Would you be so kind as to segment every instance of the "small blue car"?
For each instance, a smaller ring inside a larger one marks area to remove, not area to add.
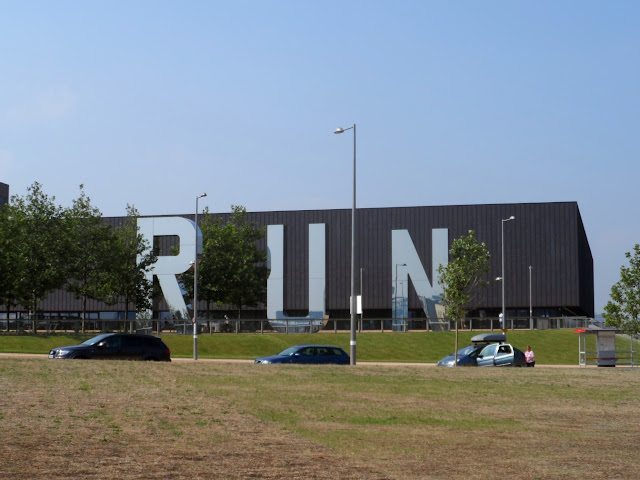
[[[457,356],[458,366],[477,366],[477,357],[480,352],[487,344],[475,344],[473,345],[467,346],[459,350]],[[437,366],[454,366],[455,362],[455,355],[452,354],[438,361]]]
[[[295,364],[331,364],[350,365],[350,357],[342,348],[330,345],[297,345],[288,348],[276,355],[258,358],[253,362],[256,364],[276,364],[280,363]]]
[[[503,343],[501,344],[493,344],[485,346],[477,355],[476,361],[478,367],[501,367],[505,366],[518,367],[525,367],[525,358],[523,352],[509,344]]]
[[[491,344],[496,344],[506,342],[506,337],[504,334],[484,333],[472,337],[471,341],[473,344],[460,349],[457,356],[458,366],[478,366],[478,356],[484,348]],[[452,354],[438,361],[437,366],[453,367],[455,364],[455,354]]]

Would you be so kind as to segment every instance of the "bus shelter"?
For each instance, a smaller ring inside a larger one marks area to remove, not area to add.
[[[600,367],[631,366],[632,367],[638,367],[638,335],[634,334],[626,334],[619,330],[610,328],[596,329],[597,328],[589,329],[578,329],[574,330],[579,334],[579,366],[585,366],[594,365]]]

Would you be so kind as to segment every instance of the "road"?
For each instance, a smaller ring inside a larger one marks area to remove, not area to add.
[[[437,363],[413,363],[391,362],[367,362],[361,361],[356,364],[359,366],[404,366],[427,367],[435,367]],[[49,355],[45,354],[13,353],[0,353],[0,358],[34,358],[47,359]],[[249,364],[253,363],[253,360],[237,359],[219,359],[199,358],[197,362],[237,363],[245,363]],[[548,365],[536,363],[536,367],[547,368],[579,368],[579,365]],[[195,361],[191,358],[172,357],[172,362],[192,362]],[[617,368],[624,368],[626,367],[620,366]]]

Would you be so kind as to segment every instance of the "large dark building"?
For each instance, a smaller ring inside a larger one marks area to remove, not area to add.
[[[8,185],[4,183],[0,182],[0,206],[9,202],[9,185]]]
[[[358,209],[356,224],[356,295],[362,287],[364,315],[391,316],[394,312],[394,300],[399,304],[401,298],[408,297],[408,315],[420,316],[426,299],[429,304],[440,290],[434,280],[437,263],[445,263],[453,240],[474,230],[478,241],[485,243],[491,255],[490,282],[472,312],[472,316],[497,316],[502,306],[502,286],[497,277],[505,277],[505,303],[510,315],[528,316],[530,300],[536,316],[594,316],[593,261],[577,202],[551,203],[413,207]],[[325,302],[327,312],[344,317],[349,315],[350,277],[350,241],[351,213],[348,209],[322,211],[298,211],[254,213],[250,218],[262,225],[284,225],[284,310],[301,313],[309,308],[309,297],[310,259],[309,250],[310,224],[324,224],[326,237],[326,279]],[[504,226],[505,271],[502,275],[502,230]],[[403,310],[403,306],[397,304],[395,310]],[[502,222],[514,215],[515,220]]]
[[[485,243],[491,255],[488,287],[481,292],[469,316],[496,318],[502,309],[502,280],[505,284],[504,300],[508,317],[528,317],[530,303],[535,317],[594,316],[593,260],[577,202],[543,203],[381,208],[363,208],[356,211],[356,295],[362,295],[363,318],[426,319],[436,322],[445,314],[440,302],[441,287],[437,283],[437,266],[448,261],[448,251],[453,241],[474,229],[477,240]],[[267,249],[270,269],[267,304],[257,309],[243,311],[243,318],[279,320],[288,319],[348,319],[350,314],[351,268],[351,209],[247,213],[249,220],[267,228],[267,232],[259,247]],[[185,256],[182,267],[166,266],[159,261],[157,275],[164,274],[163,299],[156,301],[152,318],[189,317],[184,300],[170,295],[176,274],[187,269],[195,251],[193,214],[176,217],[142,217],[139,221],[140,230],[147,238],[154,237],[164,253],[179,242]],[[79,314],[81,303],[65,292],[56,292],[42,306],[42,311],[62,316]],[[95,318],[113,318],[122,314],[123,305],[108,306],[95,301],[90,304]],[[122,223],[124,217],[107,219],[113,223]],[[225,307],[221,307],[216,315],[225,313]],[[205,304],[198,304],[202,316]],[[504,273],[501,267],[504,250]]]

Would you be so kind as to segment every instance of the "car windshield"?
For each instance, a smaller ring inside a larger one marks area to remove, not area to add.
[[[283,356],[291,356],[298,352],[300,347],[290,347],[286,349],[278,354],[278,355]]]
[[[109,336],[111,336],[108,334],[104,334],[106,335],[100,335],[89,339],[84,342],[81,343],[84,345],[95,345]]]
[[[476,353],[481,349],[477,347],[475,345],[473,346],[468,346],[463,348],[458,351],[458,356],[469,355]]]

